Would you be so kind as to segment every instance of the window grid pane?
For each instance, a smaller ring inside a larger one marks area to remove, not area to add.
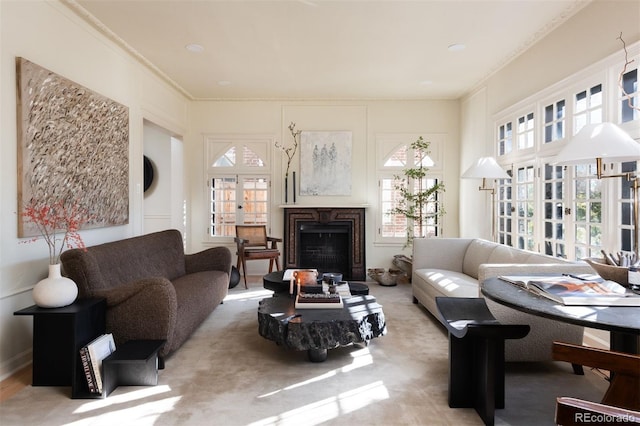
[[[261,177],[242,177],[243,187],[243,199],[242,203],[243,217],[243,224],[248,225],[267,225],[268,199],[268,184],[266,179]]]
[[[635,244],[633,230],[633,219],[634,215],[633,204],[633,195],[632,181],[622,178],[620,180],[621,202],[620,220],[617,222],[620,223],[620,229],[621,249],[625,251],[635,251]],[[638,170],[638,162],[626,162],[621,164],[621,172],[635,174]]]
[[[414,224],[414,235],[417,236],[422,235],[426,237],[434,237],[440,235],[438,227],[437,213],[441,207],[436,193],[427,203],[425,207],[426,210],[423,215],[432,215],[423,222],[421,230],[419,222]],[[420,188],[428,188],[438,183],[438,179],[423,178],[421,186],[417,181],[414,185],[414,190],[416,193],[420,191]]]
[[[506,155],[512,151],[512,125],[511,121],[499,126],[498,133],[498,151],[499,155]]]
[[[557,140],[565,138],[565,99],[545,107],[545,120],[544,139],[544,143],[548,143]]]
[[[589,124],[601,123],[603,118],[602,85],[598,84],[575,95],[575,99],[574,108],[575,112],[574,117],[574,134],[576,134],[584,125]]]
[[[563,197],[565,192],[564,187],[564,174],[562,166],[554,166],[547,164],[544,167],[544,226],[544,253],[551,256],[567,258],[564,223],[564,208]]]
[[[619,103],[621,108],[620,115],[620,121],[623,123],[635,120],[640,118],[638,86],[638,70],[635,69],[625,73],[622,77],[622,86],[626,95],[620,89],[620,99]]]
[[[596,171],[595,164],[575,166],[574,189],[574,196],[573,205],[574,207],[573,224],[575,231],[575,259],[579,259],[587,257],[599,257],[602,247],[602,201],[601,186],[602,182],[595,177]]]
[[[497,240],[502,244],[512,246],[513,242],[512,219],[512,188],[510,179],[501,179],[496,182],[497,188]],[[512,170],[507,170],[507,173],[512,177]]]
[[[249,167],[264,167],[265,165],[262,159],[253,151],[246,146],[243,146],[242,153],[243,151],[243,165]]]
[[[407,220],[404,215],[386,213],[399,206],[400,196],[400,192],[395,189],[395,180],[392,178],[383,178],[381,181],[381,196],[382,210],[384,213],[382,219],[382,224],[380,232],[382,237],[387,238],[406,238]]]
[[[534,196],[534,170],[533,166],[525,166],[517,169],[516,180],[516,200],[518,248],[529,250],[535,250],[534,229],[534,207],[535,203]]]
[[[211,188],[210,195],[211,202],[210,207],[210,213],[209,236],[230,236],[235,235],[236,213],[236,177],[220,177],[218,178],[212,178],[210,188]]]
[[[523,149],[532,148],[534,145],[534,129],[535,125],[533,112],[526,115],[518,118],[517,136],[518,144],[518,149]]]

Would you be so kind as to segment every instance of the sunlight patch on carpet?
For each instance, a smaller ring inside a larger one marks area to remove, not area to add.
[[[354,351],[350,354],[353,358],[353,362],[343,367],[329,371],[323,374],[285,387],[259,396],[257,398],[266,398],[285,391],[291,390],[312,384],[313,383],[328,379],[336,376],[340,373],[347,373],[356,369],[374,363],[368,347],[363,349]]]
[[[156,385],[158,386],[140,388],[135,387],[136,390],[115,394],[111,394],[108,398],[93,400],[81,405],[78,409],[74,410],[74,414],[78,414],[90,412],[96,410],[102,410],[107,407],[114,406],[121,404],[125,404],[132,401],[141,400],[165,393],[171,392],[170,386],[166,385]],[[157,402],[168,401],[164,399]],[[167,398],[171,400],[176,398]]]
[[[343,415],[366,407],[369,405],[389,398],[389,393],[382,381],[377,381],[368,385],[357,388],[340,394],[334,397],[326,398],[316,402],[273,416],[251,423],[250,426],[287,425],[298,425],[302,424],[309,425],[317,425],[331,420]],[[292,399],[291,402],[293,405],[296,401]]]
[[[234,301],[259,300],[273,295],[273,291],[265,289],[261,289],[253,290],[255,289],[250,289],[237,293],[229,293],[224,299],[224,301]]]

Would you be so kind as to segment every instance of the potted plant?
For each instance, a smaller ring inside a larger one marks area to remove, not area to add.
[[[429,169],[426,165],[428,159],[430,142],[425,140],[421,136],[410,145],[415,160],[410,167],[404,169],[403,176],[395,175],[394,189],[398,191],[400,198],[396,206],[386,213],[393,215],[404,215],[407,220],[406,234],[407,238],[404,248],[411,246],[414,238],[425,238],[427,225],[431,222],[445,214],[444,210],[437,202],[437,195],[445,190],[444,184],[440,182],[429,184],[426,177]],[[393,258],[393,263],[411,277],[411,259],[404,255],[398,255]]]

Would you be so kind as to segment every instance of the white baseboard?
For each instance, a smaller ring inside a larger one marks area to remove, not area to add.
[[[5,361],[0,364],[0,381],[4,380],[17,372],[32,363],[32,349],[29,349]]]

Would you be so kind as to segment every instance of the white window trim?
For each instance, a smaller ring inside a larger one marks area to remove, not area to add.
[[[499,163],[505,169],[514,164],[519,166],[528,162],[535,162],[536,172],[540,174],[545,161],[552,162],[555,155],[562,149],[575,133],[574,126],[574,103],[576,93],[602,83],[602,121],[610,121],[616,123],[634,139],[640,139],[640,118],[622,124],[619,103],[620,99],[619,92],[618,79],[624,65],[624,54],[621,50],[588,67],[501,111],[493,116],[494,130],[493,149],[497,154],[498,128],[510,120],[513,124],[513,148],[510,153],[497,157]],[[620,215],[620,187],[618,179],[602,179],[602,247],[620,247],[620,226],[616,225]],[[565,138],[544,144],[544,107],[561,99],[565,99]],[[517,118],[521,116],[528,110],[535,111],[536,124],[535,149],[530,151],[517,150]],[[541,178],[535,188],[536,214],[535,230],[537,250],[543,252],[544,235],[543,231],[544,219],[543,215],[544,195]],[[640,59],[640,41],[627,47],[628,59],[634,61],[628,67],[627,72],[635,68],[640,70],[638,63]],[[571,260],[575,252],[573,229],[570,236],[567,240],[567,254]],[[569,184],[564,197],[566,203],[571,203],[573,190]],[[614,164],[615,171],[620,171],[620,164]],[[573,176],[572,170],[568,176]]]
[[[241,175],[264,176],[269,180],[270,186],[267,227],[270,231],[272,218],[271,209],[273,202],[273,189],[271,185],[272,167],[272,152],[275,145],[276,136],[271,134],[203,134],[203,162],[205,179],[203,191],[205,227],[203,233],[205,242],[219,244],[233,244],[233,237],[225,236],[210,236],[208,230],[210,219],[210,189],[209,184],[214,177],[225,177]],[[231,147],[240,145],[247,145],[260,155],[264,163],[264,167],[246,167],[241,164],[237,164],[233,167],[212,167],[211,163]]]
[[[382,210],[381,188],[380,184],[382,179],[403,175],[404,167],[384,167],[385,163],[390,156],[404,145],[409,145],[415,141],[421,136],[426,141],[430,142],[430,152],[429,156],[435,164],[428,167],[427,179],[436,179],[444,184],[444,171],[445,167],[443,158],[444,148],[447,138],[447,134],[422,132],[424,133],[393,133],[376,135],[376,178],[378,185],[378,189],[376,193],[377,200],[376,204],[378,212],[375,216],[375,231],[373,244],[377,246],[390,246],[403,247],[406,243],[406,237],[382,237],[381,231],[383,224],[383,216],[387,213]],[[439,218],[438,227],[441,236],[444,228],[446,214]],[[442,199],[440,202],[443,206]]]

